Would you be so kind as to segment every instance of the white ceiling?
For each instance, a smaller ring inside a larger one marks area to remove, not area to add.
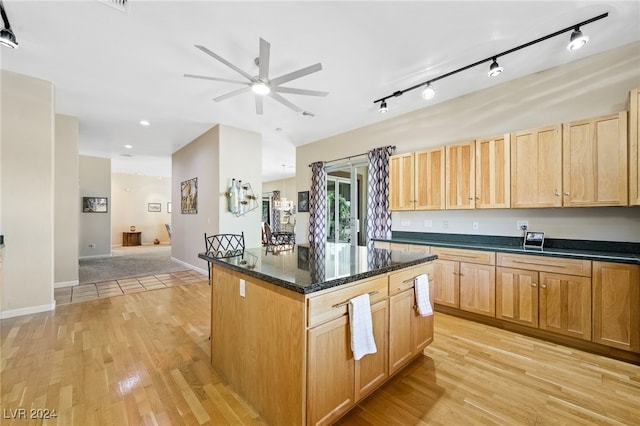
[[[20,45],[18,49],[0,48],[0,67],[53,82],[56,90],[56,112],[78,117],[80,125],[80,154],[111,157],[114,172],[170,175],[170,154],[218,123],[261,133],[263,140],[263,180],[268,181],[295,175],[295,147],[424,107],[616,47],[640,40],[640,1],[518,1],[486,2],[430,1],[280,2],[156,1],[130,0],[126,14],[95,0],[69,1],[3,0],[11,25]],[[243,80],[242,76],[194,47],[199,43],[249,73],[258,74],[253,60],[258,56],[260,36],[271,43],[270,76],[275,77],[321,61],[324,70],[285,84],[285,86],[331,92],[327,97],[282,95],[316,117],[302,116],[269,98],[264,101],[264,116],[256,115],[253,94],[245,93],[217,103],[211,99],[241,87],[236,84],[183,78],[185,73]],[[488,63],[438,81],[436,99],[425,103],[418,89],[388,101],[390,112],[381,116],[372,101],[608,11],[609,17],[581,28],[591,39],[588,46],[572,53],[565,49],[568,33],[498,59],[505,70],[499,78],[487,78]],[[143,119],[151,121],[149,128],[138,124]]]

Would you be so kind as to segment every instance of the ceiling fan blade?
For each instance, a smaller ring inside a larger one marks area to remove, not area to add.
[[[304,111],[303,110],[283,97],[272,91],[267,95],[298,113],[302,113]]]
[[[255,81],[255,78],[244,71],[223,58],[211,51],[205,47],[200,45],[195,45],[195,47],[226,65],[240,74],[246,78],[250,81]]]
[[[286,93],[304,95],[315,96],[319,96],[323,97],[328,95],[329,92],[318,91],[302,89],[283,87],[277,86],[279,87],[272,87],[273,91],[281,93]]]
[[[261,80],[266,81],[268,80],[269,69],[270,51],[270,44],[266,41],[260,37],[259,60],[259,76]]]
[[[261,115],[263,114],[263,101],[264,97],[265,96],[256,94],[255,97],[256,110],[256,114]]]
[[[241,88],[223,95],[217,97],[213,99],[215,102],[219,102],[226,99],[250,90],[250,86],[246,86],[246,87]]]
[[[188,74],[184,74],[184,77],[198,79],[209,80],[227,82],[231,83],[244,84],[251,84],[244,81],[241,81],[223,78],[205,76]]]
[[[317,63],[312,65],[290,73],[281,76],[270,80],[271,86],[276,86],[302,77],[315,72],[322,70],[322,63]]]

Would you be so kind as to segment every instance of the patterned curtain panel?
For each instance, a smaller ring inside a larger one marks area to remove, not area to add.
[[[368,152],[369,168],[368,189],[367,228],[367,242],[370,242],[372,238],[391,238],[391,213],[389,209],[389,159],[394,147],[388,146],[386,147],[376,148]]]
[[[326,241],[326,186],[327,176],[323,162],[316,162],[312,164],[312,171],[311,184],[309,198],[309,233],[308,238],[310,246],[316,251],[324,250],[324,245]]]
[[[278,208],[278,205],[280,201],[280,190],[274,190],[272,194],[272,221],[271,228],[274,233],[280,231],[280,212]]]

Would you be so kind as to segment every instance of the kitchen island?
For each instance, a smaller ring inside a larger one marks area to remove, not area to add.
[[[437,257],[429,254],[360,247],[332,243],[318,247],[297,245],[294,249],[275,253],[263,249],[249,249],[230,257],[201,253],[199,257],[209,262],[212,289],[211,332],[211,362],[214,369],[270,424],[279,425],[328,424],[338,419],[423,351],[433,338],[433,316],[419,317],[414,308],[414,278],[422,274],[432,275],[432,261]],[[370,295],[373,329],[377,352],[355,361],[351,350],[347,303],[350,299],[366,293]],[[429,289],[433,297],[433,282]]]

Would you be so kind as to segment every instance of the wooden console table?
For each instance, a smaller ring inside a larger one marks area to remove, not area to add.
[[[125,246],[136,246],[141,245],[141,232],[123,232],[123,240],[122,245]]]

